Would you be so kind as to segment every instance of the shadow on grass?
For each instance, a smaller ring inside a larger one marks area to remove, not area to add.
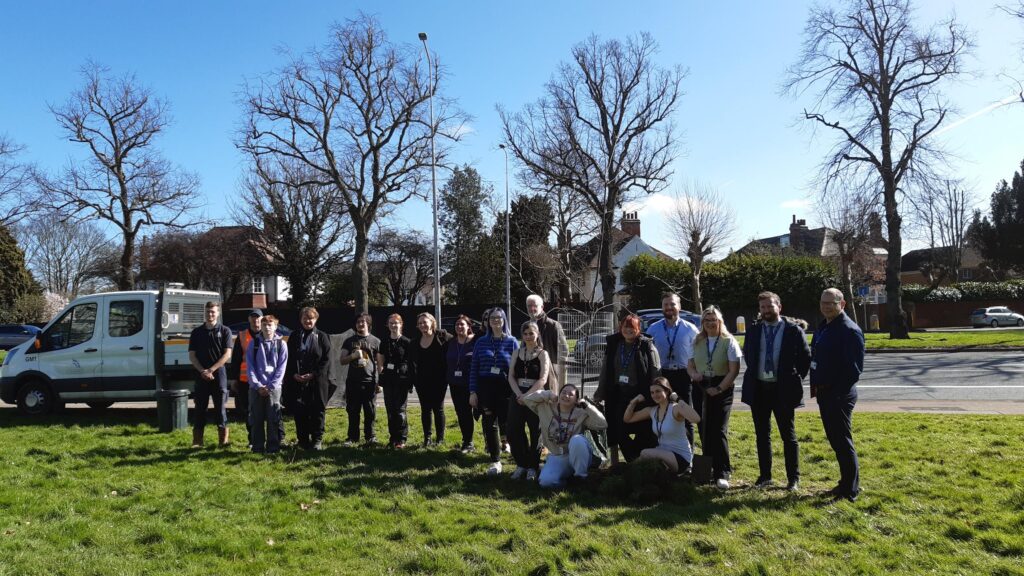
[[[156,408],[114,408],[99,410],[93,409],[83,405],[64,408],[43,416],[26,416],[19,413],[16,408],[9,407],[0,408],[0,421],[6,427],[104,427],[120,425],[152,425],[152,433],[157,433],[158,418]]]

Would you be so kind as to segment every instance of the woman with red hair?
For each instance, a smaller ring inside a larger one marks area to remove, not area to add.
[[[660,372],[660,360],[652,340],[642,334],[640,318],[634,314],[629,314],[620,322],[619,333],[607,336],[604,363],[602,367],[598,388],[594,396],[595,401],[605,403],[605,415],[608,422],[608,440],[612,464],[618,463],[618,447],[622,450],[623,456],[627,462],[636,459],[644,449],[657,447],[657,439],[650,426],[642,422],[624,423],[624,416],[631,399],[642,394],[647,405],[651,405],[650,387]]]

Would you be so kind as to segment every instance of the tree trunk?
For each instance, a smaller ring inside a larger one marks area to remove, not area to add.
[[[901,222],[896,199],[896,186],[891,177],[883,178],[884,192],[884,203],[887,223],[888,241],[888,251],[885,270],[886,274],[885,282],[887,298],[887,311],[889,326],[889,339],[909,339],[909,329],[901,302],[901,281],[900,276],[902,257]]]
[[[368,268],[367,259],[369,227],[365,219],[353,217],[352,221],[355,232],[355,242],[352,275],[353,290],[355,297],[355,310],[356,314],[368,313]]]
[[[854,291],[852,279],[852,256],[848,255],[841,255],[841,280],[843,288],[847,295],[847,303],[846,312],[855,323],[858,323],[856,304],[854,298]]]
[[[612,254],[610,253],[613,246],[612,231],[614,212],[613,210],[606,210],[601,219],[601,241],[598,272],[603,294],[603,305],[609,305],[613,303],[615,290],[616,278],[612,269]]]
[[[701,314],[703,310],[702,299],[700,284],[700,272],[694,271],[691,276],[692,282],[692,297],[695,308],[694,313]]]
[[[126,291],[134,289],[134,276],[133,265],[135,241],[136,236],[135,233],[124,233],[123,238],[124,244],[122,254],[120,258],[120,265],[117,282],[119,290]]]

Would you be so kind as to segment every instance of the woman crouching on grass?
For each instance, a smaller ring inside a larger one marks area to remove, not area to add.
[[[583,434],[584,430],[598,432],[607,428],[607,422],[603,414],[593,405],[579,400],[578,390],[574,384],[567,383],[556,393],[549,390],[537,390],[522,397],[523,405],[536,413],[539,419],[542,440],[549,453],[539,476],[539,485],[544,488],[560,488],[570,479],[581,480],[587,478],[589,469],[595,460],[590,442]]]
[[[636,410],[637,405],[646,399],[642,394],[636,396],[629,402],[624,415],[624,423],[637,423],[649,419],[658,443],[657,447],[642,450],[637,460],[657,460],[663,462],[672,473],[688,472],[692,462],[692,451],[686,433],[685,422],[698,423],[701,419],[692,407],[683,402],[678,402],[667,379],[658,376],[650,387],[650,395],[656,405]]]
[[[288,357],[287,347],[282,338],[276,334],[278,319],[272,315],[265,315],[262,320],[260,333],[250,341],[246,354],[249,388],[249,421],[252,433],[252,452],[257,453],[277,453],[280,448],[281,393]]]

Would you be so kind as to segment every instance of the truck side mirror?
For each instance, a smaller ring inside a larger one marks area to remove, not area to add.
[[[37,336],[34,340],[33,348],[37,351],[41,350],[42,345],[41,338]]]

